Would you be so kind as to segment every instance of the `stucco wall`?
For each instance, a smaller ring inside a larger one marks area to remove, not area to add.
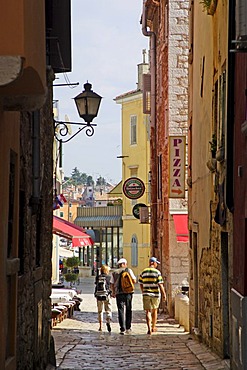
[[[189,225],[191,232],[191,245],[190,296],[190,320],[191,328],[196,327],[196,331],[204,341],[216,351],[223,356],[229,355],[229,293],[232,239],[232,217],[225,204],[225,185],[221,186],[223,193],[219,194],[220,186],[225,182],[226,164],[226,157],[221,161],[215,161],[216,165],[214,169],[208,167],[207,162],[213,159],[210,143],[215,132],[219,143],[220,122],[222,111],[226,112],[226,106],[223,105],[220,93],[220,84],[222,80],[222,73],[227,70],[228,21],[226,0],[218,3],[215,15],[208,15],[199,2],[195,2],[191,7],[190,18],[190,32],[191,50],[190,59],[189,114],[191,133],[189,167],[191,178],[189,192]],[[215,218],[217,212],[225,215],[225,220],[220,224],[219,219]],[[215,84],[218,80],[219,86],[218,96]],[[216,100],[218,112],[214,107]]]

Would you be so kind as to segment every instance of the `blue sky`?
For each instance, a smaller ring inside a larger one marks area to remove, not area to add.
[[[64,145],[63,165],[66,176],[70,175],[73,168],[77,167],[82,172],[92,175],[95,179],[101,175],[115,184],[121,180],[121,160],[116,157],[122,154],[121,143],[121,106],[117,105],[113,100],[116,96],[136,88],[137,76],[137,64],[142,63],[142,50],[148,47],[148,38],[142,35],[140,21],[142,10],[142,0],[72,0],[72,72],[67,74],[71,83],[80,82],[76,88],[64,87],[54,87],[54,99],[59,100],[59,119],[64,120],[66,114],[72,122],[84,122],[79,118],[73,98],[83,90],[83,85],[87,80],[93,85],[92,89],[103,97],[98,116],[94,121],[97,125],[94,136],[89,138],[83,132]],[[56,84],[66,82],[62,73],[57,76]]]

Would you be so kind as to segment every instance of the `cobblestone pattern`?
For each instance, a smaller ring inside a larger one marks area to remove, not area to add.
[[[158,332],[150,336],[146,334],[147,330],[145,319],[145,314],[142,308],[142,298],[139,290],[135,293],[133,301],[133,316],[132,333],[124,336],[119,335],[119,328],[117,318],[117,312],[115,300],[113,300],[113,313],[112,332],[108,333],[106,329],[102,332],[98,332],[98,327],[96,303],[92,293],[93,291],[93,280],[88,279],[87,284],[84,284],[84,291],[82,294],[83,301],[81,305],[81,312],[75,312],[74,318],[65,320],[54,328],[52,332],[55,340],[56,357],[58,370],[73,369],[73,370],[88,369],[98,370],[99,369],[109,370],[114,369],[124,369],[147,370],[155,369],[159,370],[172,369],[194,370],[209,369],[220,370],[229,369],[227,364],[210,351],[203,345],[199,343],[172,319],[170,319],[162,312],[159,313],[157,329],[158,327]]]

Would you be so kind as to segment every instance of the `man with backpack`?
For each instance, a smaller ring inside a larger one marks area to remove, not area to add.
[[[98,315],[99,325],[99,331],[102,331],[103,319],[103,308],[104,308],[106,315],[106,324],[108,332],[111,332],[111,326],[112,310],[111,299],[110,280],[111,278],[109,274],[110,268],[106,265],[102,265],[100,270],[101,274],[96,277],[95,284],[96,284],[95,288],[95,292],[94,294],[97,300]]]
[[[116,300],[118,311],[118,319],[120,327],[120,334],[124,335],[125,333],[129,334],[131,332],[132,312],[132,301],[134,290],[134,283],[136,283],[136,278],[132,270],[127,267],[127,261],[125,258],[121,258],[117,263],[119,268],[113,272],[110,280],[112,293],[112,297],[117,299]]]

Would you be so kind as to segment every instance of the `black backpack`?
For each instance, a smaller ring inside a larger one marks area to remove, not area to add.
[[[106,300],[110,293],[109,285],[109,281],[107,281],[107,276],[101,275],[99,275],[96,279],[95,285],[96,284],[94,296],[99,300],[102,301]]]

